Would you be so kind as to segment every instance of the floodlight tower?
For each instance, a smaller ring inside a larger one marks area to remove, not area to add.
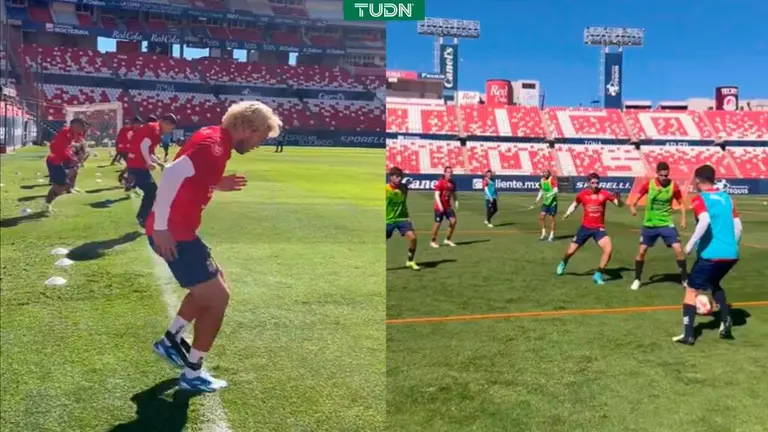
[[[480,26],[479,21],[448,19],[442,18],[427,18],[417,23],[417,32],[421,35],[434,36],[434,72],[439,73],[443,72],[441,65],[441,59],[446,37],[453,38],[451,44],[455,49],[450,52],[453,63],[451,66],[450,78],[446,75],[443,88],[450,92],[454,92],[458,90],[458,66],[460,62],[460,57],[458,54],[458,46],[460,38],[469,39],[478,39],[480,36]],[[459,113],[457,120],[459,131],[459,135],[463,135],[462,119]],[[454,103],[458,106],[458,97],[454,94]],[[447,59],[445,63],[446,73],[449,67]],[[447,50],[451,48],[446,46],[446,54],[448,54]]]
[[[605,79],[606,75],[605,70],[606,55],[610,53],[612,48],[617,50],[618,53],[622,53],[625,46],[642,47],[644,43],[645,29],[637,28],[595,27],[588,27],[584,29],[583,39],[585,45],[596,46],[601,47],[600,54],[599,89],[598,94],[598,98],[602,97],[605,105],[606,85]],[[618,55],[619,67],[619,72],[624,67],[620,64],[622,60]]]

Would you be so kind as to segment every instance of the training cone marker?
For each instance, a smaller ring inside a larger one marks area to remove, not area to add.
[[[32,213],[32,210],[29,208],[23,208],[20,213],[21,213],[22,216],[26,216]]]
[[[67,267],[73,264],[75,262],[67,258],[61,258],[54,264],[58,267]]]
[[[69,250],[64,248],[56,248],[51,251],[51,255],[65,255],[69,253]]]
[[[60,286],[65,285],[67,281],[63,278],[58,276],[55,276],[50,278],[44,283],[48,286]]]

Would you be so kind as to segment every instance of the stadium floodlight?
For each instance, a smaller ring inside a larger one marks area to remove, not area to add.
[[[471,38],[476,39],[480,37],[480,25],[479,21],[462,20],[438,18],[427,18],[417,23],[417,32],[421,35],[427,35],[439,37]]]
[[[644,46],[645,29],[637,28],[624,28],[602,27],[587,27],[584,31],[584,44],[587,45],[608,47],[606,46],[617,46],[621,47],[626,46]]]

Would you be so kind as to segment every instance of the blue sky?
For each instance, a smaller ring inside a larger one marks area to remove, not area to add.
[[[739,85],[742,99],[768,98],[768,31],[766,25],[768,14],[768,0],[694,1],[654,0],[585,0],[426,0],[427,16],[481,21],[481,36],[480,40],[461,40],[459,51],[459,89],[483,91],[486,78],[535,79],[541,82],[548,106],[587,104],[597,96],[599,81],[599,48],[582,45],[583,28],[589,26],[646,28],[645,47],[625,49],[623,80],[624,100],[643,100],[660,101],[683,100],[689,97],[714,97],[714,87],[721,85]],[[433,70],[433,39],[416,33],[416,22],[389,22],[387,29],[387,68],[423,72]]]

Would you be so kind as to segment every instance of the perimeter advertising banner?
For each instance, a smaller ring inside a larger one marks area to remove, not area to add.
[[[732,111],[737,111],[739,102],[739,88],[735,86],[722,86],[715,89],[715,110]]]
[[[622,52],[605,53],[605,72],[604,81],[605,85],[604,92],[604,108],[618,109],[622,109],[622,91],[623,77]]]
[[[458,86],[458,45],[454,44],[441,44],[440,49],[440,73],[444,75],[443,85],[444,90],[457,90]]]

